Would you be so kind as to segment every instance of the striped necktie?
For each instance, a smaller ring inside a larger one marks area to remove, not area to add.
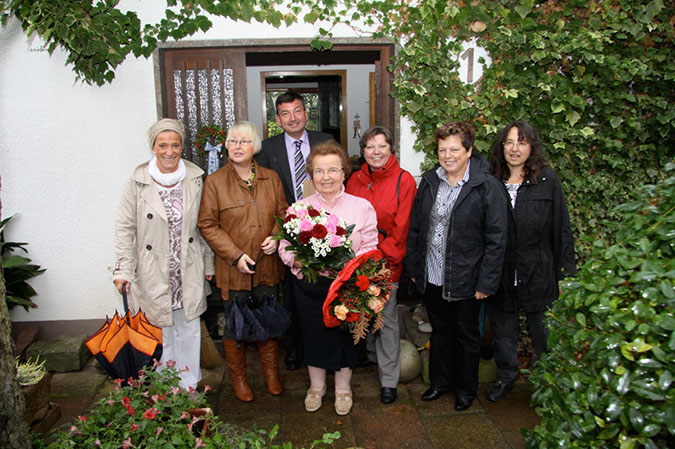
[[[296,201],[302,200],[303,196],[303,183],[307,176],[305,160],[302,153],[301,148],[302,140],[297,140],[294,142],[295,146],[294,162],[295,184],[296,185],[295,190]]]

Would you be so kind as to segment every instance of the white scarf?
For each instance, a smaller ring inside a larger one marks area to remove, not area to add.
[[[183,160],[180,159],[178,167],[176,171],[169,173],[162,173],[157,166],[157,161],[156,156],[149,162],[148,166],[150,175],[155,182],[163,186],[172,186],[182,181],[186,175],[186,167]]]

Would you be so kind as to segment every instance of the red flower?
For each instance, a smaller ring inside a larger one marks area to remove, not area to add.
[[[135,409],[132,407],[130,406],[125,409],[127,409],[127,413],[132,416],[135,416]]]
[[[284,220],[284,223],[286,223],[293,219],[296,219],[297,217],[297,215],[293,214],[288,214]]]
[[[128,396],[124,396],[122,402],[125,407],[129,407],[130,403],[130,398]]]
[[[221,131],[220,132],[221,135],[225,135],[225,131],[223,130]]]
[[[312,236],[318,239],[322,239],[327,235],[327,231],[326,227],[320,224],[316,224],[318,225],[315,225],[311,232]]]
[[[337,236],[341,236],[346,235],[346,230],[343,228],[339,226],[337,226],[336,230],[336,234]]]
[[[354,312],[349,312],[346,317],[345,322],[349,323],[357,321],[359,317],[359,314]]]
[[[315,209],[311,208],[312,209],[308,209],[307,212],[310,217],[315,217],[320,215],[320,212]]]
[[[208,126],[206,127],[205,128],[206,132],[210,132],[210,128]]]
[[[137,430],[137,429],[141,427],[140,425],[136,425],[135,423],[131,423],[131,432],[133,432]]]
[[[357,277],[356,284],[360,291],[362,292],[368,289],[370,282],[367,276],[363,275],[361,275]]]
[[[79,414],[78,419],[82,422],[86,421],[89,419],[86,416],[80,415]]]
[[[151,409],[146,410],[144,414],[144,417],[147,419],[154,419],[156,416],[157,409],[153,408],[149,408]]]
[[[200,143],[198,142],[196,142],[195,145],[196,148],[199,148],[200,147]]]
[[[312,236],[312,232],[308,231],[304,231],[300,233],[298,237],[299,242],[304,245],[309,243],[310,239]]]

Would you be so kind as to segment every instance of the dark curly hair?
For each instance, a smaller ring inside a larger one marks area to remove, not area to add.
[[[434,142],[438,151],[438,144],[440,140],[444,140],[453,135],[457,135],[461,138],[462,145],[467,151],[471,150],[474,144],[474,132],[472,126],[463,122],[447,122],[440,126],[437,130],[434,137]]]
[[[509,167],[504,156],[504,144],[510,130],[515,127],[518,129],[518,142],[525,142],[530,144],[530,154],[524,165],[524,177],[534,182],[538,182],[539,173],[544,167],[548,166],[548,159],[545,152],[542,141],[536,129],[528,123],[523,121],[518,120],[510,123],[503,128],[497,135],[494,142],[490,162],[492,165],[492,173],[496,178],[504,181],[508,180],[511,174]]]

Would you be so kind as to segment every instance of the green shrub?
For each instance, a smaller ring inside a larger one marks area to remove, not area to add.
[[[17,305],[23,306],[26,311],[37,306],[31,299],[33,296],[37,295],[36,291],[27,283],[27,281],[43,273],[46,269],[41,269],[39,265],[32,264],[31,259],[11,253],[17,249],[21,250],[27,254],[27,250],[23,247],[28,243],[16,242],[9,242],[5,241],[4,234],[5,225],[15,216],[10,216],[0,222],[0,259],[6,286],[6,299],[7,305],[10,310]]]
[[[655,185],[646,185],[641,189],[642,199],[615,208],[622,221],[607,224],[615,232],[616,244],[605,246],[599,241],[594,244],[591,255],[575,277],[565,283],[561,297],[553,306],[549,319],[549,352],[542,357],[530,379],[536,388],[531,400],[543,422],[532,431],[524,431],[529,448],[660,448],[675,447],[675,395],[670,387],[675,369],[675,318],[673,313],[675,302],[675,164],[670,163],[665,170],[666,179]]]

